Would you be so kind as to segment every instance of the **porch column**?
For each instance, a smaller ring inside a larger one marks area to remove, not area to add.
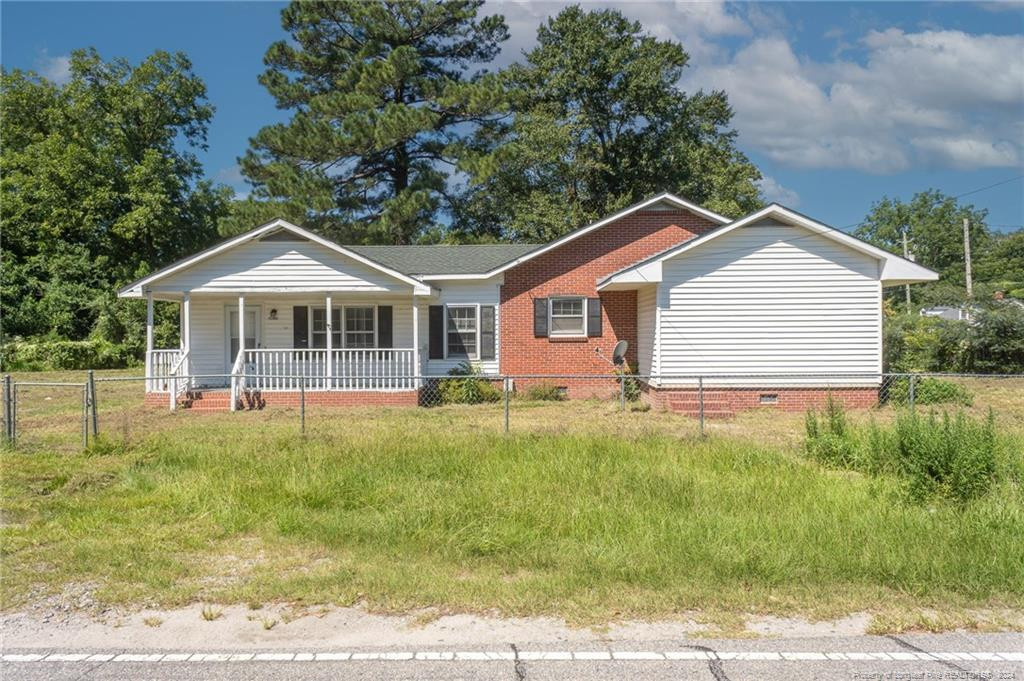
[[[146,319],[146,373],[147,379],[152,379],[154,372],[152,353],[154,349],[154,304],[152,292],[147,290],[146,295],[147,310]],[[147,380],[147,391],[153,392],[156,386],[154,380]]]
[[[333,334],[332,321],[333,317],[332,312],[332,298],[330,294],[325,295],[325,316],[326,338],[326,381],[328,389],[334,388],[333,371]]]
[[[240,352],[244,350],[245,346],[245,299],[243,295],[240,295],[238,299],[238,326],[239,346]]]
[[[419,317],[419,301],[414,294],[412,304],[413,340],[413,374],[418,377],[421,372],[420,369]],[[410,382],[414,388],[419,388],[419,378],[413,378]]]
[[[190,293],[184,292],[180,317],[180,324],[181,346],[183,350],[188,351],[190,348],[191,335],[190,312]]]

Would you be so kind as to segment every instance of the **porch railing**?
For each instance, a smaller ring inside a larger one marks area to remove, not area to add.
[[[324,349],[246,349],[242,372],[246,377],[246,388],[263,391],[297,391],[304,384],[306,390],[358,391],[409,390],[416,388],[414,377],[418,372],[414,364],[414,350],[404,349],[337,349],[330,351],[330,367],[328,367],[328,351]]]
[[[165,349],[161,350],[151,350],[146,353],[146,371],[147,383],[146,388],[147,392],[168,392],[170,388],[170,378],[174,370],[179,367],[185,352],[181,349]]]
[[[182,351],[178,359],[169,371],[168,390],[171,410],[175,409],[179,398],[187,392],[191,386],[191,368],[189,358],[189,350]]]

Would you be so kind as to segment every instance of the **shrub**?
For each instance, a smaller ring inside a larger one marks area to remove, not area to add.
[[[565,399],[565,395],[563,389],[552,383],[544,382],[531,385],[524,393],[525,399],[535,401],[561,401]]]
[[[836,401],[829,394],[824,414],[821,421],[814,410],[807,410],[805,417],[805,428],[806,434],[805,449],[811,457],[830,466],[845,467],[852,467],[855,463],[857,448],[853,433],[847,426],[845,414],[842,404]]]
[[[454,378],[444,379],[438,382],[437,391],[442,404],[474,404],[499,401],[502,396],[502,391],[493,385],[491,381],[481,377],[481,373],[477,368],[466,362],[448,372],[449,376],[461,378]]]
[[[622,367],[616,370],[617,374],[623,377],[625,383],[624,387],[626,400],[632,402],[638,401],[641,396],[641,389],[639,380],[632,376],[633,372],[631,368],[627,364],[623,364]]]
[[[77,341],[40,339],[33,341],[19,341],[5,344],[0,352],[0,363],[5,371],[19,370],[30,371],[103,369],[120,368],[138,365],[139,361],[131,350],[125,346],[101,340],[91,340]]]
[[[973,401],[970,391],[965,387],[951,381],[930,377],[916,377],[914,381],[914,403],[920,405],[943,404],[954,404],[964,406],[970,406]],[[891,381],[884,389],[882,401],[900,405],[909,404],[909,395],[910,381],[909,377],[900,377]]]
[[[805,447],[809,456],[828,465],[874,474],[891,474],[904,478],[909,496],[916,501],[932,497],[942,497],[962,502],[984,495],[996,480],[999,444],[991,411],[984,421],[973,420],[962,411],[951,417],[947,412],[940,417],[933,412],[925,416],[913,411],[903,412],[890,427],[884,428],[872,423],[865,437],[847,424],[842,407],[830,399],[823,415],[808,410],[805,418],[806,438]]]
[[[943,412],[941,419],[933,412],[925,416],[912,412],[899,415],[891,437],[877,439],[872,445],[888,448],[873,453],[876,459],[891,461],[891,466],[908,477],[911,496],[918,499],[936,495],[963,501],[980,496],[988,491],[995,478],[997,457],[994,419],[991,410],[986,421],[977,421],[969,418],[961,411],[953,417]]]

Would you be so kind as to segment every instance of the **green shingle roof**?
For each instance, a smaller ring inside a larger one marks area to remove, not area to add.
[[[539,244],[474,244],[470,245],[347,245],[343,247],[354,251],[380,264],[408,275],[467,274],[482,274],[513,260],[539,247]]]

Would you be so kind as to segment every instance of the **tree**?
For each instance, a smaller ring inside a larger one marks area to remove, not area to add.
[[[184,55],[156,52],[136,66],[120,59],[105,63],[94,49],[75,51],[71,58],[71,80],[61,87],[30,72],[15,70],[0,73],[0,134],[5,141],[0,154],[0,195],[2,199],[2,313],[5,333],[26,336],[50,333],[78,340],[91,332],[102,310],[126,312],[126,306],[112,303],[117,286],[207,245],[215,235],[216,220],[224,210],[226,193],[203,180],[195,149],[205,147],[207,125],[214,110],[205,100],[205,87]]]
[[[507,116],[482,126],[462,167],[470,174],[470,199],[459,217],[459,227],[473,233],[492,232],[514,240],[545,241],[660,191],[670,190],[727,215],[737,216],[759,207],[758,171],[735,146],[735,132],[728,128],[733,113],[723,92],[685,94],[676,86],[690,58],[681,45],[644,34],[641,26],[614,10],[587,11],[572,5],[538,28],[538,45],[503,74],[509,102]]]
[[[448,183],[464,138],[476,124],[490,117],[501,96],[493,75],[469,70],[494,58],[508,33],[502,16],[476,17],[483,0],[412,1],[408,0],[348,0],[325,2],[294,2],[282,12],[282,24],[292,40],[274,43],[264,56],[268,68],[260,79],[282,109],[294,111],[290,122],[265,127],[254,137],[241,165],[258,199],[276,199],[307,209],[306,223],[341,241],[409,243],[444,210],[451,210],[453,197]]]
[[[940,273],[939,285],[955,285],[962,291],[965,282],[962,222],[964,218],[970,219],[972,248],[975,254],[984,253],[991,239],[986,223],[987,211],[975,209],[972,205],[961,205],[954,199],[935,189],[917,193],[908,203],[886,197],[874,204],[870,212],[856,232],[857,236],[894,253],[902,253],[903,230],[906,229],[911,252],[919,263]]]

